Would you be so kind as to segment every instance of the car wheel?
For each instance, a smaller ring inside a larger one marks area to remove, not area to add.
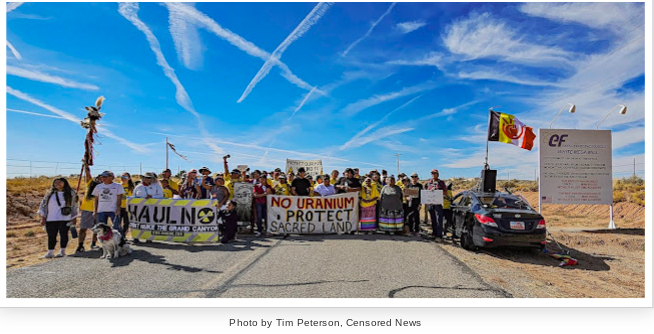
[[[466,226],[466,229],[462,231],[462,232],[460,240],[461,247],[467,250],[473,251],[476,250],[476,246],[474,244],[472,236],[472,232],[470,228]]]

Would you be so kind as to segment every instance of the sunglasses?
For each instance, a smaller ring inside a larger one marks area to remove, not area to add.
[[[416,176],[411,176],[411,178],[419,178]]]
[[[121,179],[129,179],[129,177],[127,176],[121,176]]]

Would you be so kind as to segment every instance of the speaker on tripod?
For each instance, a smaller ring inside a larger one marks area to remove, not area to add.
[[[496,192],[496,184],[497,170],[485,169],[481,171],[481,191],[486,192],[492,193]]]

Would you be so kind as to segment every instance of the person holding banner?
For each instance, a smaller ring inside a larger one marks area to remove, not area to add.
[[[432,234],[435,238],[435,242],[441,242],[443,233],[443,206],[439,204],[435,205],[431,204],[429,209],[430,217],[432,224]],[[447,187],[444,181],[439,179],[439,172],[436,168],[431,171],[432,177],[425,185],[426,190],[442,190],[444,194],[447,194]]]
[[[361,190],[361,185],[360,180],[354,177],[354,170],[350,168],[347,168],[344,173],[344,177],[339,180],[339,184],[335,186],[338,193],[356,192]]]
[[[187,174],[185,178],[180,186],[180,197],[187,199],[195,199],[199,198],[201,192],[200,187],[197,180],[197,170],[191,169]]]
[[[179,187],[178,183],[171,179],[172,173],[170,169],[165,169],[162,173],[162,179],[168,181],[168,184],[173,195],[179,195]]]
[[[121,207],[121,211],[119,217],[117,218],[118,224],[122,226],[123,236],[125,239],[129,227],[129,223],[127,209],[127,197],[132,196],[135,186],[131,177],[131,173],[125,172],[121,176],[121,181],[125,195],[122,199]]]
[[[133,196],[136,198],[144,198],[148,199],[152,198],[159,199],[164,198],[163,190],[156,177],[154,173],[149,172],[144,175],[142,179],[142,183],[137,186],[136,187],[133,192]]]
[[[379,193],[376,186],[374,186],[371,178],[366,178],[360,194],[361,201],[360,202],[360,213],[359,230],[368,234],[376,230],[377,226],[377,202],[379,199]]]
[[[379,229],[387,234],[393,234],[396,232],[402,231],[404,226],[404,215],[402,201],[403,194],[401,188],[395,184],[395,180],[393,176],[391,176],[386,179],[387,185],[383,187],[380,194],[381,202],[380,200]]]
[[[267,217],[266,202],[266,195],[272,195],[272,190],[267,183],[268,179],[266,177],[259,174],[260,176],[254,186],[253,191],[253,195],[255,203],[256,213],[256,221],[257,229],[256,236],[259,237],[263,232],[263,220]]]
[[[284,174],[280,174],[278,178],[278,183],[275,185],[274,190],[275,195],[291,196],[291,188],[289,184],[287,183],[287,179],[285,175]]]
[[[217,200],[216,206],[219,210],[226,203],[229,197],[229,190],[224,186],[225,182],[222,176],[219,175],[214,178],[215,185],[210,192],[211,198]]]
[[[291,184],[291,191],[294,196],[310,196],[310,190],[312,186],[310,179],[305,178],[306,172],[304,167],[300,167],[298,170],[298,178],[294,179]]]
[[[319,196],[330,196],[336,194],[336,190],[334,186],[330,184],[330,180],[329,175],[325,175],[321,177],[323,181],[322,183],[317,185],[314,190],[314,194],[318,195]]]

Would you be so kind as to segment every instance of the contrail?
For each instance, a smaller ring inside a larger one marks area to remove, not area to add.
[[[299,111],[306,102],[311,95],[316,89],[316,87],[315,86],[312,90],[307,93],[305,97],[301,102],[299,106],[295,109],[293,113],[289,118],[289,120]]]
[[[6,40],[6,44],[9,48],[14,56],[15,57],[19,60],[22,60],[22,56],[20,54],[13,46],[8,40]]]
[[[12,3],[7,3],[7,10],[6,12],[8,13],[14,10],[23,4],[25,2],[10,2]]]
[[[99,90],[100,88],[96,85],[80,83],[75,81],[70,80],[60,77],[51,75],[37,71],[33,71],[25,69],[12,66],[7,66],[7,74],[17,76],[28,79],[42,82],[55,84],[64,87],[76,88],[88,90]]]
[[[119,3],[119,13],[132,23],[138,29],[145,34],[147,40],[157,60],[157,64],[163,69],[164,73],[175,86],[176,90],[175,98],[178,104],[187,111],[194,115],[198,123],[199,130],[204,138],[205,143],[218,154],[222,154],[225,152],[210,140],[210,136],[204,126],[199,113],[194,108],[191,100],[184,87],[179,80],[176,75],[173,68],[168,64],[161,50],[160,43],[149,28],[139,19],[137,13],[140,6],[136,3]]]
[[[388,15],[396,4],[395,2],[390,5],[390,6],[385,13],[380,16],[378,20],[373,23],[373,24],[366,33],[366,34],[352,43],[342,54],[341,57],[345,57],[354,47],[364,39],[368,37],[376,26],[382,21],[384,17]]]
[[[273,66],[280,60],[283,53],[291,44],[305,34],[312,26],[316,24],[333,3],[318,3],[313,9],[300,23],[287,37],[273,52],[271,56],[267,59],[259,71],[251,81],[237,102],[238,103],[242,102],[249,94],[256,85],[259,82],[268,74]],[[315,90],[315,86],[312,90]]]

